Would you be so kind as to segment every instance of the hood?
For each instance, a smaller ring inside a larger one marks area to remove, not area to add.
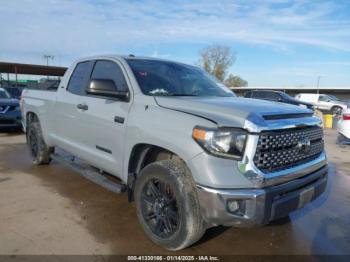
[[[256,119],[260,121],[271,119],[288,118],[288,116],[292,116],[308,114],[312,114],[311,110],[288,104],[263,100],[247,98],[229,97],[163,97],[157,96],[155,99],[159,106],[199,116],[215,122],[220,126],[243,127],[246,119]]]
[[[16,99],[11,98],[9,99],[0,99],[0,106],[17,106],[19,105],[19,101]]]

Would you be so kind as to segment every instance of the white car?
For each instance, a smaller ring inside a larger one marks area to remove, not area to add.
[[[344,111],[341,119],[339,122],[338,127],[338,132],[343,136],[350,142],[350,109],[348,109]]]
[[[311,103],[315,105],[319,110],[330,111],[333,113],[331,114],[339,115],[350,106],[348,102],[346,101],[341,100],[336,97],[331,95],[321,94],[316,94],[302,93],[297,95],[296,94],[295,98],[305,102]]]

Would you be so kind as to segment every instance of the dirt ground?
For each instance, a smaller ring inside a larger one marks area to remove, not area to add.
[[[143,232],[137,220],[134,205],[127,202],[126,194],[119,195],[110,192],[86,180],[67,168],[54,162],[50,165],[37,167],[32,165],[26,148],[24,134],[0,133],[0,254],[12,255],[21,254],[140,254],[191,254],[195,255],[210,254],[216,255],[235,254],[350,254],[350,146],[336,145],[336,131],[326,130],[326,146],[330,163],[329,182],[326,192],[318,199],[304,208],[291,214],[290,218],[267,226],[249,229],[241,229],[220,227],[209,230],[200,242],[185,250],[174,253],[165,251],[152,243]]]

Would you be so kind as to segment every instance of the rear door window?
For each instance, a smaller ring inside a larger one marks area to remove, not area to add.
[[[267,96],[266,92],[262,92],[256,91],[254,92],[253,93],[253,97],[262,99],[266,99],[267,97]]]
[[[255,91],[253,97],[261,99],[269,100],[278,101],[280,96],[279,95],[278,93],[266,91],[261,92],[257,91]]]
[[[85,95],[85,91],[87,86],[90,79],[91,72],[94,64],[94,61],[85,61],[87,62],[82,62],[78,63],[73,72],[69,81],[67,89],[70,92],[74,94],[81,95]]]

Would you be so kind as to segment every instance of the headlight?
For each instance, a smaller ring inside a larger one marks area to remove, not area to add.
[[[20,111],[21,110],[20,106],[16,106],[15,109],[15,111]]]
[[[219,129],[213,129],[201,127],[195,127],[192,132],[192,136],[197,143],[209,153],[216,156],[230,158],[234,159],[241,160],[244,152],[246,142],[247,134],[246,132],[240,129],[225,128]]]

